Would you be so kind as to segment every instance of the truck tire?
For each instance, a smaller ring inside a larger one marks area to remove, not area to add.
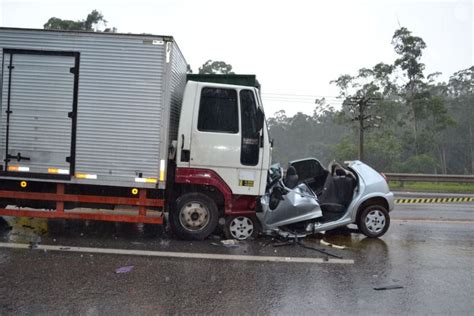
[[[388,211],[383,206],[379,205],[368,205],[361,213],[357,225],[360,231],[366,236],[371,238],[375,238],[380,237],[385,234],[389,227],[390,223],[390,217]]]
[[[215,229],[217,227],[219,214],[215,201],[206,195],[201,193],[186,193],[178,198],[175,204],[170,211],[169,216],[170,226],[172,230],[177,236],[178,238],[188,240],[203,240],[209,236]]]

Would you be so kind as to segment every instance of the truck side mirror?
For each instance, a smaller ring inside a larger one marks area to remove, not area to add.
[[[256,114],[256,120],[257,126],[256,124],[257,130],[258,131],[259,131],[263,128],[264,122],[264,114],[260,108],[258,108]]]

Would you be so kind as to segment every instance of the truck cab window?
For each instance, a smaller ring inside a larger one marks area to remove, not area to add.
[[[258,127],[256,100],[253,91],[249,90],[240,90],[241,116],[242,132],[241,155],[241,163],[244,165],[254,166],[258,164],[259,158],[259,137],[260,135]]]
[[[238,117],[237,94],[236,90],[232,89],[212,88],[202,88],[198,120],[198,131],[225,133],[238,133],[239,129],[238,124]]]

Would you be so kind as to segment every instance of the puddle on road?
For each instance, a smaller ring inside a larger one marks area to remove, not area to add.
[[[354,257],[361,263],[380,264],[385,262],[388,260],[389,250],[388,246],[384,240],[379,238],[369,238],[361,234],[347,230],[339,230],[334,232],[330,231],[323,234],[322,233],[307,237],[304,241],[306,245],[313,245],[332,253],[333,252],[344,257]],[[325,246],[321,241],[334,245],[345,247],[344,249],[340,249],[329,246]]]
[[[6,240],[10,242],[23,243],[31,243],[29,242],[37,243],[41,241],[41,237],[46,235],[48,231],[48,222],[46,219],[38,218],[11,217],[10,217],[4,217],[5,221],[11,227],[6,235]]]
[[[96,221],[67,220],[59,219],[55,220],[40,218],[18,217],[11,217],[0,217],[1,225],[0,238],[4,241],[16,243],[54,243],[58,242],[69,243],[74,243],[79,240],[93,242],[95,246],[112,242],[119,240],[130,245],[144,245],[150,240],[160,242],[160,246],[166,249],[169,245],[169,239],[162,227],[158,225]]]

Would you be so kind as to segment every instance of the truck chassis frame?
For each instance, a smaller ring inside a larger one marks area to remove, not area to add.
[[[29,181],[22,181],[10,180],[9,184],[18,185],[17,189],[11,186],[6,190],[2,185],[0,188],[0,205],[3,199],[27,201],[35,203],[50,203],[56,207],[53,209],[32,209],[23,207],[7,208],[0,206],[0,216],[30,217],[64,219],[96,220],[101,221],[124,222],[139,223],[162,224],[164,223],[163,209],[164,205],[164,199],[156,198],[150,198],[149,193],[152,189],[140,188],[130,188],[132,197],[124,196],[120,194],[109,195],[65,193],[68,184],[62,183],[43,183],[49,187],[50,191],[53,187],[55,192],[40,192],[40,190],[35,190],[27,189]],[[65,209],[65,203],[87,203],[92,204],[107,205],[111,210],[105,210],[86,207],[82,209],[73,208],[69,210]],[[134,206],[136,209],[116,210],[116,206]],[[156,208],[160,208],[160,211],[147,209],[151,207]]]

